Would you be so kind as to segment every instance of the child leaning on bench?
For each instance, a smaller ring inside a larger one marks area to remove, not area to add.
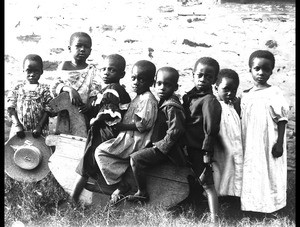
[[[149,195],[147,191],[147,186],[145,170],[151,167],[161,164],[169,159],[177,165],[181,165],[185,163],[183,161],[184,156],[179,153],[181,151],[178,147],[178,139],[184,134],[185,128],[185,116],[183,108],[178,98],[174,93],[178,88],[178,84],[179,74],[177,70],[171,67],[162,67],[157,71],[155,85],[156,92],[159,99],[157,119],[155,123],[150,145],[143,149],[137,151],[130,155],[130,162],[133,173],[138,189],[138,191],[133,195],[127,196],[128,201],[136,202],[140,201],[146,203],[149,199]]]
[[[214,186],[214,182],[212,170],[212,162],[214,141],[219,132],[221,116],[221,106],[217,98],[213,95],[212,86],[216,81],[219,70],[219,64],[215,59],[208,57],[202,57],[196,61],[193,72],[194,81],[195,87],[183,96],[183,106],[186,112],[186,131],[185,136],[187,152],[192,166],[192,169],[201,185],[204,189],[207,195],[209,208],[211,215],[211,222],[217,222],[218,204],[218,197]]]

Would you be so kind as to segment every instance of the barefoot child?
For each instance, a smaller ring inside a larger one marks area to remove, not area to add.
[[[242,134],[244,150],[243,179],[241,198],[241,209],[245,211],[251,211],[265,213],[272,213],[286,206],[287,174],[286,126],[288,119],[288,105],[280,88],[267,84],[275,65],[275,59],[273,54],[266,50],[257,50],[252,53],[249,58],[249,66],[253,81],[253,86],[242,93],[241,100]]]
[[[41,135],[46,135],[49,133],[48,124],[49,116],[51,116],[51,110],[48,104],[53,98],[50,92],[50,88],[48,85],[39,83],[40,76],[43,74],[43,63],[42,59],[39,55],[33,54],[28,54],[24,59],[23,64],[23,68],[24,76],[26,76],[26,80],[18,84],[8,93],[7,100],[7,108],[8,114],[12,119],[12,125],[9,138],[17,134],[18,137],[22,138],[26,137],[24,131],[31,131],[34,137],[38,137]]]
[[[128,195],[128,201],[138,201],[147,202],[149,199],[149,195],[147,191],[146,176],[144,172],[147,168],[155,166],[168,160],[174,162],[174,164],[179,165],[186,160],[182,160],[184,156],[179,154],[181,150],[177,149],[179,139],[183,134],[185,130],[185,117],[183,108],[178,98],[174,93],[178,88],[178,84],[179,75],[177,70],[171,67],[163,67],[157,71],[155,87],[159,98],[158,113],[151,139],[151,144],[145,148],[137,151],[130,155],[130,162],[134,177],[137,184],[138,190],[134,195]]]
[[[228,69],[221,69],[216,82],[215,87],[222,109],[219,135],[215,142],[213,160],[214,158],[213,167],[213,173],[216,190],[219,196],[231,196],[240,197],[242,181],[243,148],[242,147],[241,121],[239,115],[240,109],[238,105],[234,105],[235,103],[240,104],[237,101],[236,95],[239,84],[239,76],[234,70]]]
[[[88,113],[91,107],[91,103],[95,100],[97,93],[100,91],[101,87],[99,72],[95,66],[87,64],[86,60],[89,56],[91,52],[92,41],[90,36],[86,33],[82,32],[76,32],[71,35],[70,40],[70,45],[67,47],[72,55],[72,60],[63,62],[60,66],[59,75],[57,80],[52,87],[52,91],[54,95],[54,97],[58,96],[61,92],[68,92],[71,100],[72,104],[78,107],[81,113],[85,114],[87,126],[88,129],[89,125],[89,119],[90,117]],[[64,110],[58,113],[57,122],[56,133],[72,134],[69,128],[69,119],[68,112]]]
[[[119,201],[130,188],[130,185],[123,180],[122,177],[127,169],[130,165],[129,160],[129,156],[133,153],[149,144],[157,114],[157,101],[150,90],[154,80],[156,69],[155,65],[149,61],[145,60],[137,61],[133,66],[131,80],[132,78],[133,88],[137,95],[131,102],[123,118],[122,122],[116,124],[116,128],[121,131],[116,138],[114,138],[100,144],[96,149],[95,154],[95,158],[99,168],[105,180],[108,185],[117,185],[117,189],[112,193],[110,203],[112,205]]]
[[[95,102],[97,111],[97,115],[91,119],[90,127],[86,143],[84,155],[76,169],[76,171],[79,175],[73,191],[71,195],[74,201],[78,202],[79,197],[89,177],[96,179],[97,173],[100,173],[94,156],[95,148],[101,143],[117,136],[119,131],[114,128],[115,124],[121,121],[124,114],[131,100],[129,95],[120,83],[120,79],[124,77],[126,64],[125,59],[120,55],[117,54],[107,55],[101,69],[103,82],[108,85],[99,92],[98,98]]]
[[[219,64],[215,59],[208,57],[202,57],[196,61],[193,72],[195,86],[193,89],[183,96],[183,106],[185,110],[187,119],[186,124],[186,132],[185,136],[187,149],[192,168],[201,185],[204,189],[207,195],[209,208],[211,215],[211,222],[217,222],[218,206],[218,197],[214,185],[212,169],[213,144],[219,132],[221,116],[221,106],[219,102],[213,94],[212,90],[212,86],[216,81],[219,70]]]

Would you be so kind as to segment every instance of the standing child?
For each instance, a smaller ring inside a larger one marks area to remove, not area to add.
[[[178,84],[179,74],[177,70],[171,67],[163,67],[158,70],[156,77],[156,82],[155,86],[159,99],[157,120],[156,120],[151,140],[151,144],[145,148],[137,151],[130,155],[130,162],[134,177],[137,184],[138,190],[134,195],[127,196],[129,201],[138,201],[147,202],[149,199],[149,195],[147,191],[146,176],[144,172],[147,168],[155,166],[169,159],[177,165],[180,165],[186,161],[181,159],[185,156],[179,154],[180,151],[178,141],[185,131],[185,117],[183,108],[178,98],[174,93],[178,88]]]
[[[221,196],[233,196],[240,197],[242,181],[243,149],[242,145],[241,122],[239,114],[240,113],[239,102],[237,102],[236,94],[239,84],[239,76],[234,70],[228,69],[221,69],[218,76],[215,87],[218,95],[222,110],[219,135],[216,140],[214,148],[213,165],[213,173],[216,191]]]
[[[76,171],[79,175],[71,196],[75,202],[78,202],[79,197],[89,177],[97,178],[96,175],[99,171],[94,155],[96,147],[101,143],[117,136],[119,131],[114,128],[115,124],[121,121],[124,114],[131,100],[129,95],[120,83],[120,79],[124,77],[126,64],[125,60],[121,55],[115,54],[107,56],[101,69],[103,81],[107,86],[101,90],[95,103],[97,111],[97,115],[91,119],[91,127],[88,132],[84,155],[76,169]]]
[[[241,199],[241,209],[245,211],[250,211],[266,213],[271,213],[280,209],[286,206],[287,172],[286,127],[288,119],[288,105],[280,88],[270,85],[267,82],[271,75],[275,65],[275,59],[273,54],[266,50],[257,50],[250,55],[249,60],[249,65],[254,83],[253,87],[243,92],[241,98],[242,131],[244,151],[243,180]]]
[[[212,86],[216,81],[219,70],[219,64],[215,59],[208,57],[202,57],[196,61],[193,72],[195,86],[193,89],[183,96],[183,106],[186,112],[186,142],[187,150],[192,167],[193,170],[201,185],[204,189],[207,195],[209,208],[211,215],[211,222],[217,222],[218,206],[218,197],[214,185],[212,169],[212,164],[213,148],[214,142],[219,133],[221,116],[221,106],[219,102],[213,94]]]
[[[154,80],[156,69],[155,65],[151,62],[146,60],[142,60],[137,62],[133,65],[131,78],[133,83],[133,88],[137,95],[131,102],[123,118],[122,122],[116,124],[116,128],[121,131],[116,138],[114,138],[100,144],[96,149],[95,154],[95,158],[99,168],[105,180],[108,185],[117,185],[117,189],[112,193],[110,203],[112,205],[119,201],[130,188],[130,186],[122,177],[127,169],[130,165],[129,160],[129,156],[133,153],[149,144],[157,114],[157,101],[150,90]]]
[[[18,137],[22,138],[26,137],[24,131],[31,131],[34,137],[38,137],[41,135],[46,135],[49,133],[48,124],[49,116],[51,115],[50,110],[51,110],[48,104],[52,99],[50,91],[50,87],[48,85],[39,83],[40,76],[43,74],[43,63],[42,59],[39,55],[33,54],[29,54],[24,58],[23,65],[23,71],[26,76],[26,80],[18,84],[8,93],[7,100],[7,110],[9,115],[12,119],[12,125],[10,133],[10,138],[16,134]]]
[[[92,41],[90,36],[86,33],[82,32],[76,32],[71,35],[70,40],[70,44],[68,48],[73,58],[71,61],[66,61],[61,64],[59,72],[59,76],[57,80],[52,87],[52,91],[55,97],[64,91],[69,93],[70,99],[73,105],[78,106],[81,113],[85,114],[87,126],[88,129],[89,125],[89,118],[91,118],[88,113],[91,107],[91,103],[95,100],[97,94],[101,88],[101,83],[98,77],[99,72],[95,66],[87,64],[86,60],[89,56],[91,52]],[[70,132],[69,125],[70,124],[67,110],[64,110],[58,113],[57,122],[56,133],[73,134]]]

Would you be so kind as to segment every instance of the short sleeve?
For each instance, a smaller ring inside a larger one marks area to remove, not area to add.
[[[142,99],[141,99],[138,107],[136,112],[135,113],[134,118],[137,129],[141,132],[148,130],[149,130],[153,127],[157,117],[157,110],[158,112],[157,102],[153,95],[151,96],[147,94],[146,93]]]
[[[279,88],[275,87],[274,88],[274,94],[270,95],[270,97],[271,99],[269,108],[270,114],[273,119],[276,123],[280,121],[288,121],[288,115],[289,107],[288,103],[284,97],[283,93]]]

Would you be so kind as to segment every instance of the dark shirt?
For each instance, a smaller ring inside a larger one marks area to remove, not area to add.
[[[188,147],[195,149],[204,150],[209,152],[213,152],[213,145],[215,137],[217,136],[220,128],[221,112],[221,106],[219,102],[212,92],[212,88],[204,92],[199,92],[195,87],[193,89],[183,96],[183,106],[185,110],[186,116],[186,125],[185,142]]]
[[[169,98],[169,99],[164,101],[162,104],[158,106],[158,114],[151,139],[152,142],[162,153],[167,154],[169,153],[174,145],[185,132],[185,117],[184,110],[178,98],[174,95]]]

